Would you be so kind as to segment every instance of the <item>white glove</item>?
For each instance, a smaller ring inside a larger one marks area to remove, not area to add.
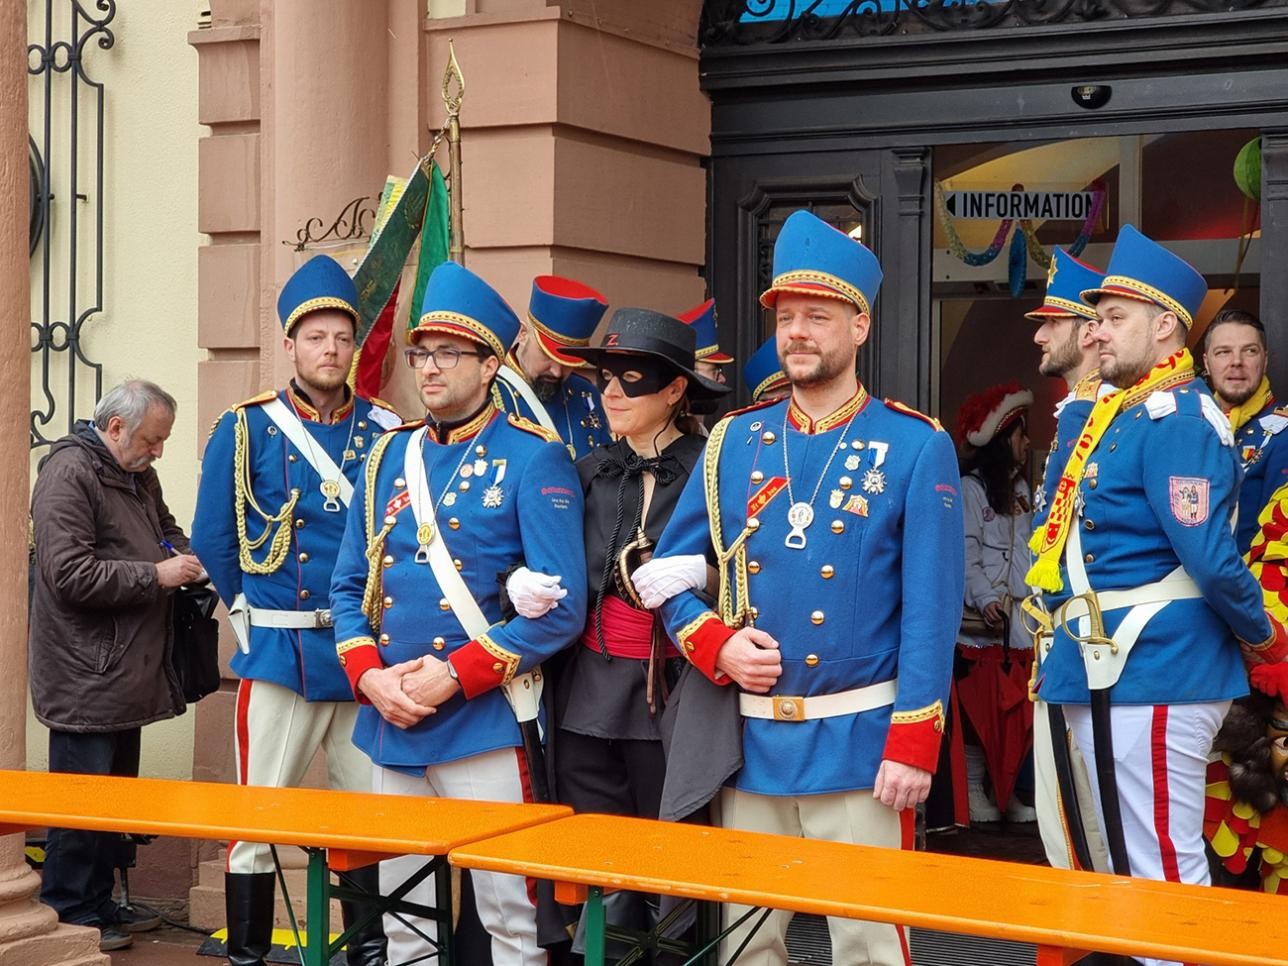
[[[707,562],[704,555],[696,554],[653,558],[635,570],[631,578],[642,604],[648,609],[655,609],[676,595],[686,590],[697,590],[707,585]]]
[[[520,567],[507,578],[506,585],[507,594],[516,611],[520,616],[531,619],[539,618],[558,605],[558,601],[567,595],[567,590],[560,586],[561,577],[534,572],[525,567]]]

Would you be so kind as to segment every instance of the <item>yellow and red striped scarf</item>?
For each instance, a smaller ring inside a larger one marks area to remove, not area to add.
[[[1059,563],[1073,521],[1075,496],[1088,461],[1116,416],[1123,410],[1141,401],[1156,391],[1163,391],[1191,380],[1194,375],[1193,359],[1188,349],[1182,349],[1156,365],[1140,380],[1126,390],[1118,389],[1104,395],[1096,401],[1064,468],[1056,488],[1045,524],[1034,532],[1029,544],[1037,558],[1026,576],[1027,583],[1047,591],[1057,592],[1063,589]]]

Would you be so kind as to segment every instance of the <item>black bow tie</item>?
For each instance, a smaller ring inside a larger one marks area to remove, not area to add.
[[[599,460],[594,476],[634,478],[641,476],[645,472],[652,472],[658,484],[665,486],[675,481],[681,469],[679,461],[672,455],[644,458],[626,445],[618,447],[607,447],[598,453]]]

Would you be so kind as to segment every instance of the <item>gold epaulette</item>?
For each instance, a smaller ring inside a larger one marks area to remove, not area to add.
[[[884,402],[887,407],[895,411],[922,421],[928,424],[936,431],[940,432],[944,431],[941,423],[937,419],[912,408],[896,400],[885,398]]]
[[[751,412],[771,406],[783,401],[781,397],[777,399],[756,401],[747,406],[733,410],[725,414],[725,418],[735,417],[742,414]]]
[[[507,416],[510,425],[537,436],[547,442],[562,442],[561,437],[537,423],[512,413]]]
[[[267,390],[250,398],[237,403],[230,409],[237,410],[264,404],[276,398],[279,393],[275,390]]]
[[[208,441],[211,438],[218,427],[224,416],[234,411],[232,408],[223,411],[215,418],[210,426],[207,436]]]

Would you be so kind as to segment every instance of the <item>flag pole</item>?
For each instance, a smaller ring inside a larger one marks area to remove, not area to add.
[[[454,51],[454,41],[449,38],[449,57],[442,84],[442,96],[447,112],[447,135],[449,162],[450,204],[450,228],[449,259],[458,264],[464,265],[463,196],[461,174],[461,132],[459,115],[465,91],[465,81]]]

